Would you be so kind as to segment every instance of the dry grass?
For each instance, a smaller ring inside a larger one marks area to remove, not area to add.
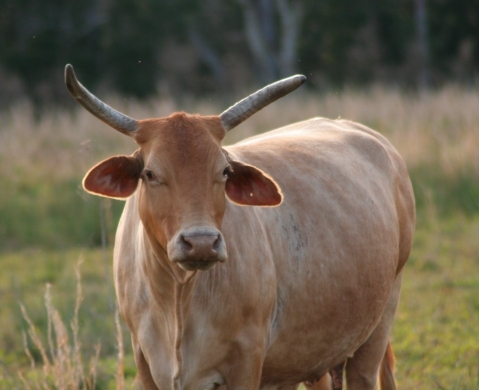
[[[82,260],[80,260],[75,270],[77,281],[76,299],[73,316],[68,329],[59,312],[52,303],[51,286],[47,283],[45,298],[46,315],[47,319],[46,342],[42,341],[42,337],[38,332],[25,307],[21,305],[22,314],[28,325],[28,337],[24,332],[24,341],[25,351],[30,361],[30,369],[25,373],[19,370],[18,375],[25,389],[30,390],[97,390],[97,373],[100,356],[100,343],[97,344],[86,368],[84,361],[85,351],[82,346],[79,336],[80,332],[79,317],[80,306],[84,298],[82,290],[80,267]],[[116,362],[116,371],[115,380],[117,390],[125,390],[124,354],[123,337],[118,308],[115,314],[115,320],[118,352]],[[37,367],[39,359],[41,366]],[[35,359],[34,354],[40,356]]]
[[[302,95],[297,99],[292,99],[277,102],[245,123],[239,134],[231,134],[231,139],[239,139],[244,136],[315,116],[320,116],[334,119],[339,118],[351,120],[364,124],[384,134],[395,146],[411,168],[426,164],[431,165],[447,174],[452,174],[467,167],[473,167],[475,172],[479,172],[479,156],[475,151],[475,145],[479,145],[479,93],[456,88],[452,86],[427,95],[408,95],[396,90],[375,88],[365,91],[357,91],[353,90],[321,96]]]
[[[368,125],[386,135],[393,143],[411,167],[426,163],[433,164],[447,174],[451,175],[467,166],[477,172],[479,168],[479,155],[474,151],[479,142],[479,93],[451,86],[427,95],[404,94],[396,90],[377,87],[364,91],[350,90],[322,95],[314,95],[298,92],[280,100],[258,113],[228,135],[227,143],[235,142],[248,136],[290,123],[316,116],[349,119]],[[2,130],[0,134],[0,173],[2,177],[20,174],[34,174],[40,177],[62,178],[75,176],[86,171],[89,167],[100,159],[114,153],[130,153],[136,148],[132,141],[106,126],[80,107],[72,114],[68,112],[50,112],[35,121],[33,109],[27,104],[22,104],[1,115]],[[105,101],[127,114],[137,118],[165,116],[179,109],[204,114],[220,113],[226,106],[218,103],[189,101],[184,107],[179,107],[170,100],[160,99],[146,103],[128,102],[106,97]]]
[[[84,368],[81,343],[79,339],[79,329],[78,314],[83,298],[79,263],[76,270],[77,282],[77,297],[75,305],[73,318],[70,324],[71,336],[59,313],[52,304],[50,285],[47,284],[45,296],[45,305],[47,313],[47,344],[43,342],[27,312],[23,305],[21,307],[24,318],[28,324],[28,332],[29,340],[40,354],[42,366],[40,374],[36,368],[36,362],[34,358],[26,336],[24,335],[25,351],[31,362],[30,376],[26,377],[21,371],[19,375],[26,389],[48,390],[52,389],[79,390],[91,390],[96,388],[97,375],[96,371],[100,353],[100,345],[98,344],[88,366],[88,371]]]
[[[117,361],[116,380],[116,384],[117,390],[121,390],[125,389],[125,383],[124,360],[124,346],[123,341],[122,330],[120,322],[120,316],[118,306],[115,312],[115,321],[117,337],[118,349]]]

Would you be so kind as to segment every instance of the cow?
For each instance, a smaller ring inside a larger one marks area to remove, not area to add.
[[[348,390],[373,390],[379,380],[382,390],[396,389],[393,371],[394,358],[389,338],[398,302],[403,268],[409,256],[415,223],[415,204],[412,187],[404,161],[385,137],[363,125],[342,119],[313,118],[252,137],[231,146],[221,146],[225,134],[262,108],[299,87],[305,80],[304,76],[296,75],[269,85],[235,104],[220,115],[206,116],[177,112],[166,117],[138,120],[118,112],[98,99],[78,82],[71,64],[65,67],[65,83],[71,95],[87,110],[114,129],[133,138],[139,147],[131,156],[113,156],[97,164],[84,176],[83,187],[90,193],[126,201],[116,234],[114,250],[114,281],[120,312],[129,329],[139,377],[144,389],[179,390],[208,390],[226,386],[227,390],[293,389],[302,381],[314,387],[330,377],[342,385],[343,366]]]

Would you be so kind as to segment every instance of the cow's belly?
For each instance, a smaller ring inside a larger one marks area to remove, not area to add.
[[[378,323],[387,304],[390,292],[395,276],[396,252],[392,250],[377,258],[371,258],[361,267],[361,261],[352,259],[350,266],[357,277],[349,278],[348,267],[339,267],[335,270],[329,269],[322,274],[321,267],[314,270],[298,271],[299,276],[292,279],[298,281],[303,279],[303,283],[296,284],[296,288],[290,284],[284,289],[278,288],[279,307],[271,326],[271,340],[263,367],[262,384],[283,385],[321,377],[326,372],[352,355],[367,339]],[[319,257],[317,261],[325,261]]]
[[[308,310],[291,310],[291,314],[285,313],[287,323],[275,336],[275,341],[269,346],[263,366],[262,385],[282,386],[307,380],[318,379],[335,366],[353,355],[356,350],[365,342],[378,323],[387,301],[387,291],[377,291],[381,297],[373,301],[369,301],[347,298],[341,304],[341,299],[326,308],[318,304],[315,312],[314,306],[308,306]],[[353,309],[356,304],[362,310]],[[299,319],[293,322],[292,318]]]
[[[277,311],[271,325],[269,346],[263,367],[262,385],[285,385],[319,377],[350,356],[365,342],[380,320],[387,303],[396,274],[398,259],[398,234],[393,209],[384,217],[368,218],[367,223],[363,228],[359,218],[351,218],[346,223],[326,223],[315,228],[307,224],[316,222],[314,218],[288,218],[288,228],[277,242],[280,249],[276,262],[278,270]],[[288,243],[282,247],[279,242]]]

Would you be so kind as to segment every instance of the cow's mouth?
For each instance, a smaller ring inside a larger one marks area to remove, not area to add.
[[[212,268],[217,262],[218,261],[204,261],[202,260],[198,261],[192,260],[189,260],[185,261],[178,261],[177,264],[183,269],[187,271],[204,270],[208,270]]]

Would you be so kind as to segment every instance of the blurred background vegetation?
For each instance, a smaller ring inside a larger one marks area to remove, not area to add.
[[[159,94],[168,94],[179,98],[184,95],[230,94],[252,84],[262,85],[297,72],[307,75],[309,88],[319,90],[378,82],[403,88],[438,87],[452,80],[468,86],[476,86],[479,66],[479,3],[469,0],[325,0],[317,1],[295,0],[117,0],[60,1],[56,0],[0,0],[0,101],[3,107],[26,96],[37,104],[66,104],[62,75],[65,63],[73,63],[84,82],[92,89],[118,93],[125,97],[147,98]]]
[[[411,258],[405,270],[402,298],[392,337],[398,361],[398,380],[401,388],[430,389],[479,389],[479,239],[479,92],[479,3],[468,0],[318,0],[138,0],[88,0],[78,1],[0,0],[0,253],[0,388],[58,388],[51,377],[39,379],[47,370],[37,343],[26,337],[35,367],[25,352],[22,333],[34,326],[47,345],[49,327],[62,327],[47,316],[56,306],[68,327],[76,311],[75,267],[79,258],[84,259],[81,269],[85,302],[78,311],[82,356],[96,362],[95,386],[85,388],[118,389],[118,345],[114,322],[115,302],[111,272],[111,253],[116,226],[124,203],[87,195],[81,188],[82,177],[93,164],[113,154],[131,154],[136,148],[132,140],[105,126],[73,101],[62,82],[65,63],[72,63],[81,82],[111,106],[135,118],[160,117],[179,110],[215,115],[260,86],[293,73],[304,73],[308,78],[306,86],[259,112],[228,135],[225,144],[277,127],[315,116],[350,119],[367,125],[389,138],[408,164],[417,202],[418,224]],[[134,381],[135,370],[125,329],[125,353],[122,372],[128,386]],[[51,302],[44,307],[45,283],[51,284]],[[65,353],[46,350],[55,364],[64,364],[53,358]],[[25,306],[32,324],[27,323],[18,304]],[[97,343],[101,344],[99,360],[95,361]],[[70,355],[73,362],[79,361],[77,354]]]

